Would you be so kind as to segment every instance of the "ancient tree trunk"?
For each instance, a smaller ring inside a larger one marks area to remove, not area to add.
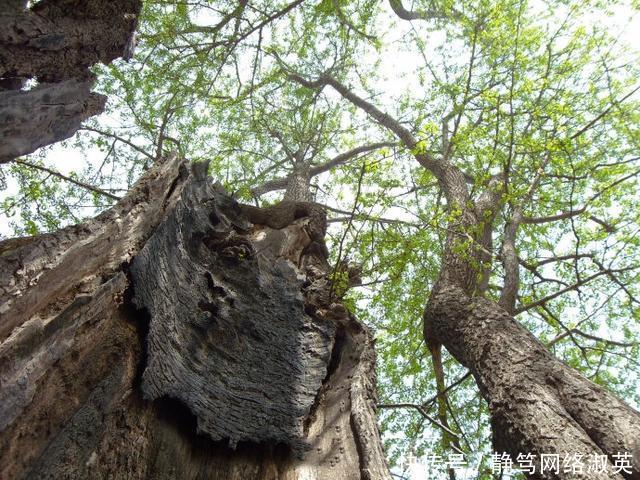
[[[554,357],[538,340],[497,304],[481,297],[473,297],[456,285],[446,284],[433,293],[425,314],[425,335],[443,343],[454,357],[471,370],[491,412],[494,451],[507,452],[515,459],[519,453],[536,455],[547,454],[572,455],[608,455],[609,467],[606,473],[588,472],[564,472],[562,466],[558,475],[547,471],[544,475],[534,475],[530,478],[559,479],[640,479],[640,414],[603,388],[593,383]],[[618,453],[633,454],[633,473],[614,473],[612,466]]]
[[[7,162],[19,156],[30,153],[38,148],[70,137],[88,117],[102,112],[106,100],[104,96],[90,92],[93,80],[89,67],[98,62],[108,63],[118,57],[129,58],[133,49],[133,34],[142,0],[41,0],[28,10],[25,1],[3,1],[0,10],[0,139],[0,163]],[[21,91],[26,79],[36,79],[40,84],[30,91]]]
[[[0,462],[3,478],[54,478],[389,479],[375,417],[374,356],[371,335],[342,305],[331,299],[324,245],[317,247],[325,227],[323,213],[313,204],[287,202],[267,210],[243,207],[212,187],[203,167],[172,159],[151,169],[119,204],[89,222],[51,234],[0,242]]]
[[[441,272],[428,301],[424,315],[424,335],[428,345],[444,345],[451,354],[471,371],[490,410],[494,452],[508,452],[514,460],[520,454],[534,454],[537,458],[539,467],[541,454],[556,454],[563,458],[581,454],[587,459],[599,454],[608,456],[608,470],[603,472],[563,470],[562,463],[558,473],[546,471],[541,476],[539,468],[530,478],[553,479],[626,479],[640,480],[640,414],[603,388],[595,384],[553,356],[548,349],[502,307],[482,295],[483,272],[475,267],[481,264],[482,247],[466,254],[460,239],[470,238],[469,232],[476,232],[476,243],[487,249],[485,232],[477,228],[485,210],[476,203],[476,210],[463,208],[459,220],[450,223]],[[612,468],[619,453],[633,455],[632,474]],[[490,189],[486,201],[479,204],[495,210],[496,198],[490,199],[493,194]]]

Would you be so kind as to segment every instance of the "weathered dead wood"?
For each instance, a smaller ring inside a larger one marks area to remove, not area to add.
[[[327,372],[336,328],[335,322],[315,318],[305,313],[302,289],[303,278],[287,258],[269,255],[261,249],[261,241],[249,236],[251,224],[241,215],[241,210],[218,194],[211,197],[211,187],[205,181],[187,185],[181,201],[157,230],[134,260],[131,271],[135,292],[135,304],[149,312],[151,321],[148,337],[148,364],[143,376],[142,389],[147,399],[166,397],[180,400],[197,416],[199,430],[215,440],[228,440],[233,447],[240,441],[283,443],[301,453],[304,449],[304,423]],[[284,237],[296,235],[299,231],[285,227]]]
[[[41,147],[69,138],[78,130],[84,120],[103,111],[106,99],[103,95],[90,92],[92,81],[78,81],[73,79],[51,84],[42,84],[29,91],[0,91],[0,149],[0,163],[8,162],[15,158],[32,152]]]
[[[389,479],[375,418],[374,358],[371,335],[338,303],[332,302],[324,252],[306,247],[311,246],[314,217],[302,216],[279,228],[249,223],[238,203],[213,189],[202,168],[173,159],[155,167],[113,208],[90,222],[49,235],[0,243],[0,309],[2,313],[0,353],[0,460],[3,478],[80,478],[359,479]]]
[[[44,146],[68,138],[76,132],[82,121],[103,111],[106,97],[89,92],[94,79],[88,67],[98,62],[107,63],[118,57],[130,58],[134,44],[133,34],[141,6],[141,0],[88,0],[42,0],[28,10],[22,2],[11,2],[0,8],[0,163],[6,162]],[[26,79],[35,79],[41,84],[31,91],[22,91]]]

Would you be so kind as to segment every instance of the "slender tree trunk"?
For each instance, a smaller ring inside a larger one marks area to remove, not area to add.
[[[86,223],[36,237],[0,242],[0,462],[3,479],[40,478],[389,479],[375,417],[374,353],[371,335],[342,305],[330,299],[325,250],[313,247],[325,227],[323,214],[317,207],[291,202],[265,210],[243,207],[213,188],[202,165],[189,165],[175,158],[153,167],[116,206]]]
[[[298,159],[295,163],[292,171],[288,178],[284,198],[286,200],[305,202],[310,202],[312,199],[310,188],[310,184],[311,176],[309,163],[303,159]]]
[[[447,237],[441,270],[427,302],[424,314],[424,338],[431,351],[436,353],[443,344],[457,360],[471,370],[491,412],[494,450],[511,454],[514,459],[519,453],[537,455],[556,454],[564,459],[571,455],[607,455],[611,466],[619,453],[633,456],[632,473],[614,472],[611,467],[604,473],[565,471],[563,464],[557,474],[537,471],[531,478],[558,479],[626,479],[640,480],[640,414],[610,393],[590,381],[551,355],[541,343],[498,304],[483,297],[488,281],[491,241],[491,227],[502,200],[502,175],[493,176],[475,203],[471,200],[465,174],[453,164],[419,148],[418,141],[409,129],[329,75],[324,75],[315,80],[308,80],[292,72],[288,78],[306,87],[316,89],[329,85],[349,101],[396,135],[414,154],[415,160],[435,176],[446,199],[448,212],[452,220],[447,227]],[[392,8],[402,18],[410,19],[412,13],[403,9],[401,2],[390,1]],[[535,184],[528,195],[530,199],[535,188]]]

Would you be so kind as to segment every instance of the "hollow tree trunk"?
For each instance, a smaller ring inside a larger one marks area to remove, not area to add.
[[[103,111],[107,97],[90,91],[94,78],[88,67],[98,62],[107,63],[118,57],[129,58],[133,52],[134,40],[133,36],[142,0],[42,0],[26,9],[26,1],[2,0],[0,7],[0,139],[0,163],[8,162],[19,156],[30,153],[40,147],[68,138],[75,133],[84,120]],[[40,83],[30,91],[21,91],[26,80],[34,78]]]
[[[443,283],[433,292],[425,313],[425,337],[438,339],[454,357],[472,372],[483,396],[487,400],[491,416],[494,451],[509,453],[514,460],[518,454],[559,454],[561,459],[572,454],[582,455],[585,462],[593,455],[608,455],[609,467],[606,473],[589,472],[586,465],[583,472],[563,472],[562,459],[558,475],[549,471],[529,477],[548,479],[640,479],[640,414],[603,388],[593,383],[557,359],[529,332],[497,304],[481,297],[473,297],[463,289],[451,283]],[[617,453],[629,453],[633,455],[633,469],[631,474],[622,472],[615,473],[612,468]]]
[[[90,221],[49,234],[0,242],[0,478],[306,479],[389,479],[375,417],[374,353],[371,335],[342,305],[331,300],[324,249],[314,247],[325,227],[323,213],[311,204],[289,202],[264,210],[241,206],[212,186],[202,165],[191,165],[174,158],[152,168],[116,206]]]

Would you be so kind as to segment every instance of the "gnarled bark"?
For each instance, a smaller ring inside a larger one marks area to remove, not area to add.
[[[0,461],[6,478],[50,478],[389,479],[375,418],[374,356],[371,334],[340,304],[331,299],[325,250],[313,247],[324,227],[319,211],[292,203],[266,211],[243,207],[212,187],[203,167],[172,159],[151,169],[116,206],[87,223],[33,238],[0,242],[0,380]]]
[[[0,77],[19,77],[26,78],[37,77],[40,82],[49,83],[71,78],[90,78],[88,67],[99,62],[108,63],[118,57],[129,58],[132,52],[132,36],[141,4],[140,0],[119,0],[115,1],[95,0],[41,0],[29,9],[19,8],[7,8],[0,16]]]

